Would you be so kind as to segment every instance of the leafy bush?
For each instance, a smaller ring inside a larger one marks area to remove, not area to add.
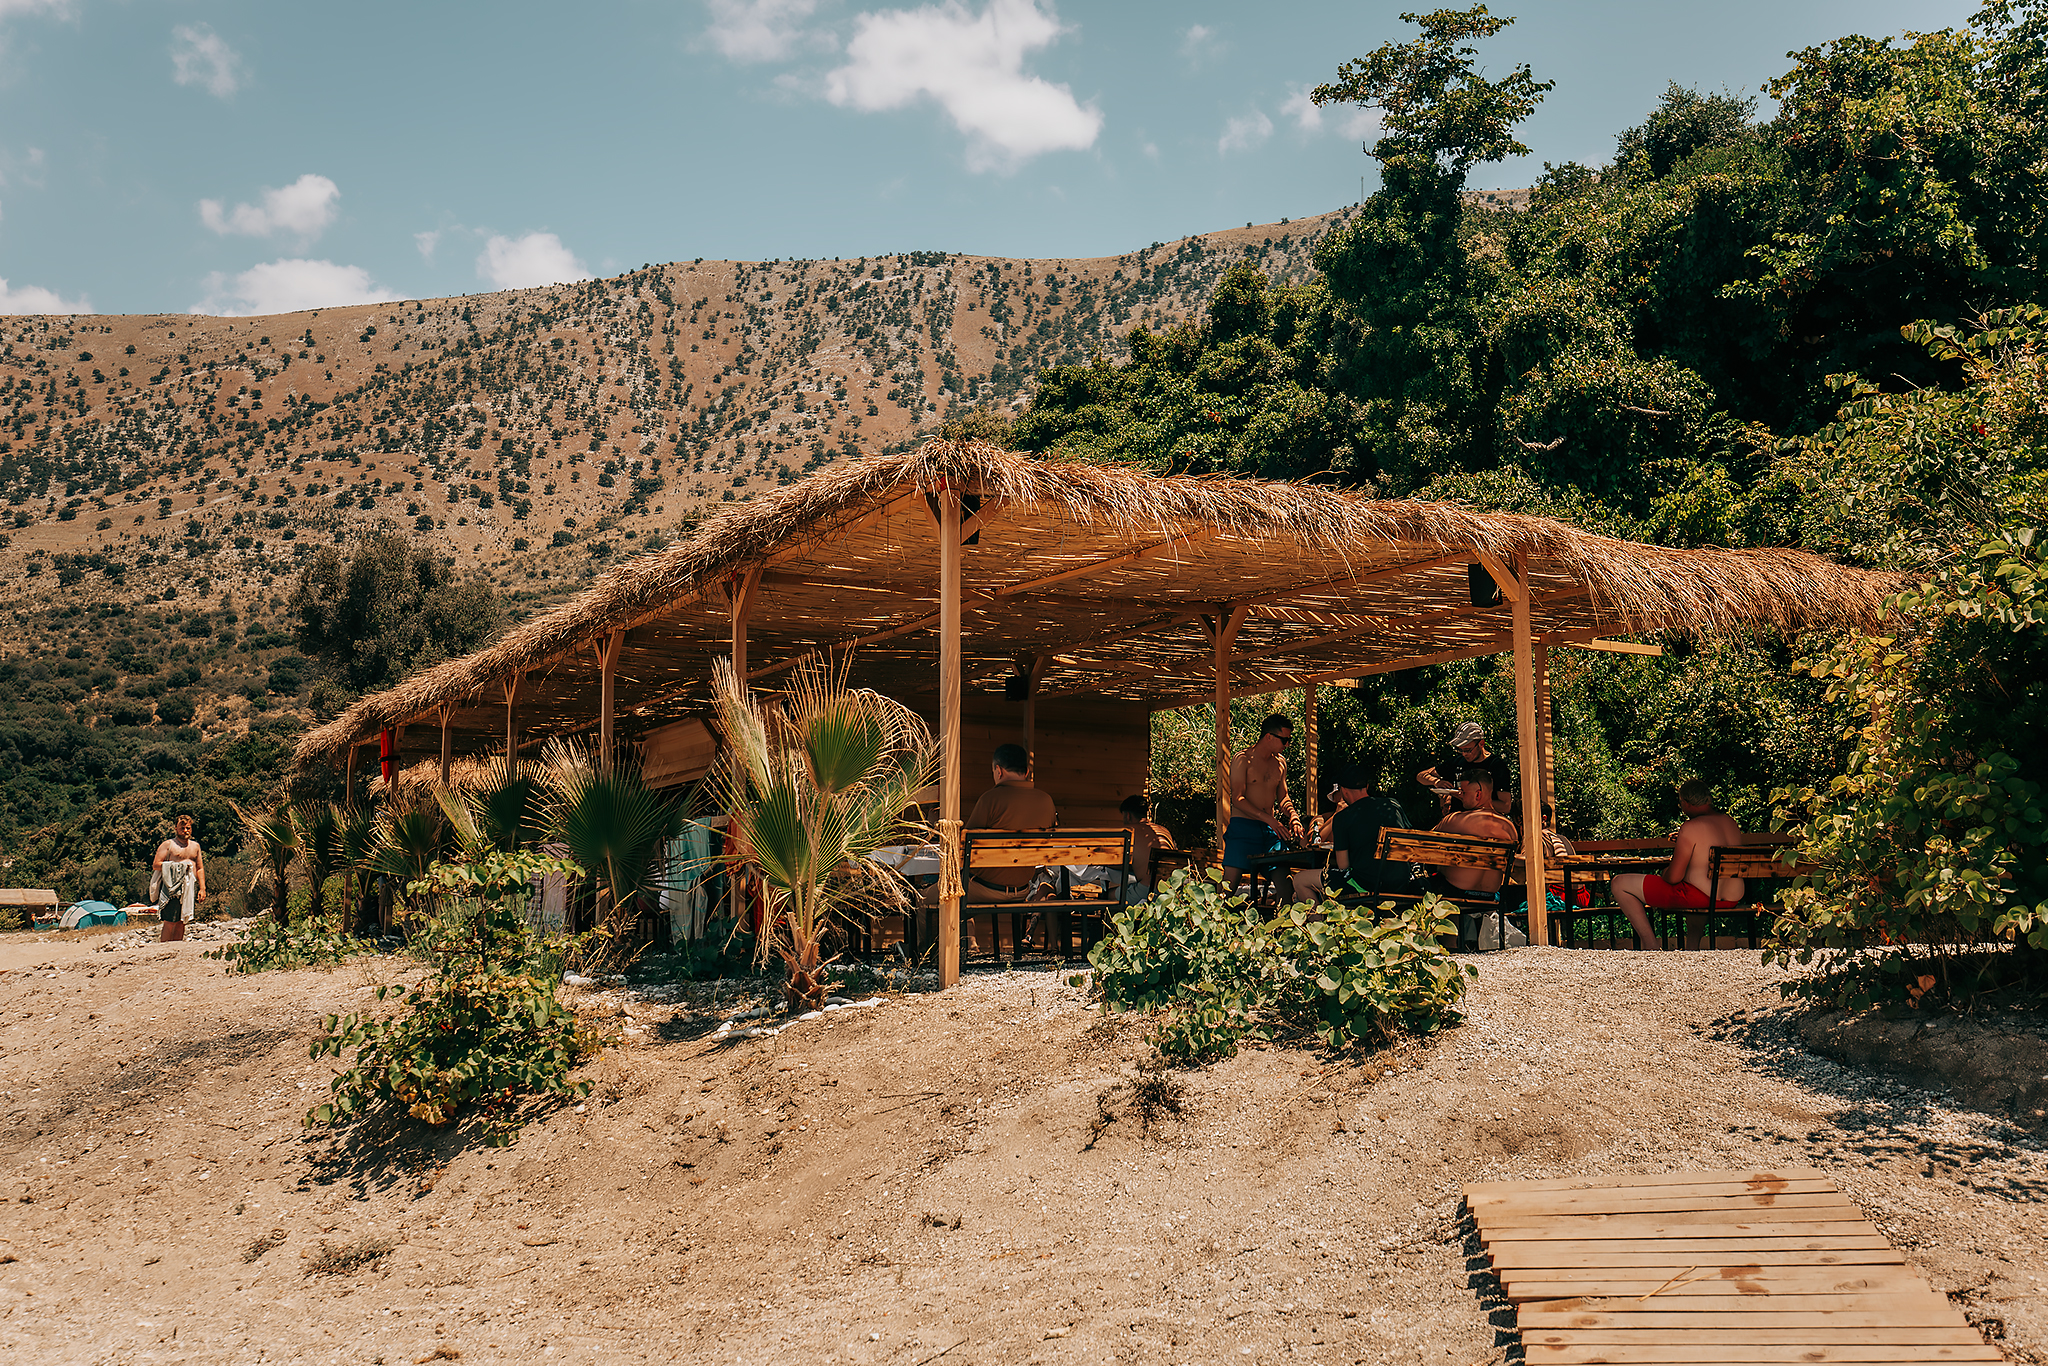
[[[1242,1040],[1316,1037],[1326,1048],[1372,1047],[1402,1032],[1428,1033],[1452,1019],[1472,968],[1459,966],[1438,942],[1455,925],[1436,898],[1427,898],[1404,913],[1376,923],[1373,913],[1326,899],[1320,906],[1291,906],[1272,922],[1262,922],[1245,895],[1228,891],[1218,879],[1181,870],[1148,901],[1118,914],[1089,957],[1105,1009],[1157,1012],[1149,1042],[1171,1063],[1201,1063],[1233,1055]]]
[[[2024,530],[1990,539],[1971,561],[1892,601],[1900,633],[1849,640],[1820,668],[1863,720],[1847,770],[1826,786],[1782,790],[1780,817],[1801,840],[1800,855],[1819,869],[1787,890],[1766,958],[1783,963],[1822,963],[1823,971],[1791,988],[1857,1009],[1884,1000],[1918,1002],[1931,989],[1957,1002],[2015,980],[2048,990],[2048,792],[2038,775],[2038,756],[2048,752],[2048,540]],[[1866,943],[1885,947],[1875,955],[1854,952]]]
[[[376,999],[400,998],[404,1012],[391,1018],[329,1016],[309,1055],[340,1057],[353,1048],[354,1063],[332,1083],[332,1099],[307,1113],[307,1127],[353,1119],[381,1101],[435,1126],[456,1123],[467,1107],[480,1113],[486,1145],[506,1146],[518,1135],[517,1108],[528,1096],[549,1095],[573,1098],[588,1093],[588,1083],[571,1083],[567,1074],[601,1047],[603,1040],[556,1000],[564,960],[580,946],[575,939],[544,939],[529,926],[524,909],[538,879],[549,875],[582,876],[576,864],[527,852],[492,851],[469,863],[437,863],[406,892],[427,910],[417,914],[415,949],[437,963],[435,973],[412,987],[379,986]]]
[[[379,951],[376,942],[352,937],[341,930],[339,917],[313,914],[298,922],[282,921],[274,916],[259,916],[251,923],[245,937],[203,955],[228,962],[232,971],[240,974],[335,965],[355,956]]]

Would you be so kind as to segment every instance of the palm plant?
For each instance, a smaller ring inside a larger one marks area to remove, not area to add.
[[[282,806],[266,809],[246,810],[231,801],[231,806],[242,823],[249,842],[270,871],[274,894],[273,917],[281,925],[288,921],[288,873],[291,862],[300,851],[300,833],[289,808]]]
[[[447,849],[448,833],[438,809],[423,806],[407,810],[389,812],[377,825],[373,844],[366,863],[368,871],[391,878],[401,890],[426,877],[429,869]],[[407,906],[412,908],[416,899],[407,893]]]
[[[559,739],[550,741],[543,752],[543,784],[548,825],[574,862],[587,870],[596,883],[597,922],[614,957],[646,900],[658,894],[665,882],[656,864],[667,843],[680,834],[685,818],[683,808],[646,785],[636,765],[619,762],[619,757]]]
[[[721,659],[716,666],[717,702],[725,744],[713,789],[731,818],[730,837],[758,869],[767,890],[767,914],[755,941],[762,963],[780,958],[788,974],[784,992],[791,1010],[817,1010],[823,999],[824,940],[835,914],[906,902],[901,883],[871,855],[903,832],[902,814],[935,776],[938,751],[928,728],[910,709],[871,691],[848,688],[845,669],[814,660],[801,666],[773,716]]]
[[[298,834],[300,848],[312,888],[312,913],[319,916],[324,908],[324,894],[328,881],[344,867],[341,844],[342,814],[338,808],[328,802],[308,802],[292,807],[290,814],[291,822]]]
[[[377,843],[378,825],[371,810],[351,804],[339,809],[336,842],[337,867],[345,873],[341,923],[345,927],[353,923],[361,930],[359,908],[366,899],[367,886],[375,871],[371,866]]]

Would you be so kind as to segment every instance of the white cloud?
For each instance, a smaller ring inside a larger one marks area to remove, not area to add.
[[[188,311],[194,313],[233,316],[263,315],[389,301],[399,296],[377,285],[363,268],[323,260],[283,259],[255,266],[232,277],[216,271],[206,281],[207,297]]]
[[[712,21],[705,33],[706,40],[728,60],[747,62],[775,61],[787,58],[804,36],[803,26],[815,10],[817,0],[706,0]]]
[[[1262,111],[1255,109],[1248,114],[1229,118],[1217,145],[1219,155],[1251,150],[1263,144],[1271,135],[1274,126],[1270,118]]]
[[[1198,68],[1207,60],[1221,54],[1223,46],[1216,29],[1196,23],[1184,31],[1179,46],[1179,55],[1192,66]]]
[[[230,46],[207,26],[179,25],[173,32],[174,42],[170,50],[176,83],[183,85],[201,85],[218,98],[227,99],[240,88],[243,78],[243,60]]]
[[[74,8],[72,0],[0,0],[0,19],[44,13],[67,17]]]
[[[84,314],[93,312],[88,299],[66,300],[53,291],[37,286],[11,287],[5,278],[0,278],[0,315],[45,314]],[[7,0],[0,0],[0,5],[4,5]]]
[[[337,217],[340,192],[336,183],[324,176],[308,173],[282,188],[265,188],[260,205],[238,204],[226,211],[219,200],[200,200],[199,211],[203,223],[216,233],[266,237],[283,230],[296,235],[304,242],[317,238]]]
[[[1375,133],[1380,125],[1379,111],[1353,106],[1330,110],[1314,104],[1309,88],[1301,87],[1292,91],[1281,106],[1282,116],[1293,119],[1300,132],[1311,134],[1332,131],[1350,140],[1361,140]]]
[[[493,234],[476,260],[478,276],[500,289],[516,289],[591,279],[591,273],[552,232],[531,232],[515,239]]]
[[[1081,150],[1093,145],[1104,121],[1098,112],[1077,102],[1068,88],[1022,72],[1024,56],[1055,41],[1064,30],[1055,15],[1032,0],[991,0],[978,15],[954,0],[917,9],[881,11],[860,16],[847,49],[848,63],[828,74],[824,94],[834,104],[868,112],[902,108],[926,96],[936,101],[969,140],[968,163],[972,170],[1008,169],[1031,157],[1056,150]]]
[[[430,230],[414,233],[414,240],[417,248],[423,259],[431,261],[442,234],[442,230]]]

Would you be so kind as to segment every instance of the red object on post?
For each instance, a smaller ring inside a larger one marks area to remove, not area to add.
[[[396,752],[395,735],[392,729],[386,728],[380,733],[380,774],[387,786],[394,782],[396,767]]]

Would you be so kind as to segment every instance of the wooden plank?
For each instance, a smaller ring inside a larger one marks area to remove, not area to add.
[[[1684,1347],[1714,1346],[1833,1345],[1877,1344],[1970,1346],[1983,1344],[1975,1328],[1938,1327],[1809,1329],[1753,1328],[1709,1330],[1571,1329],[1547,1329],[1527,1337],[1524,1346],[1608,1345],[1647,1345],[1662,1343]]]
[[[1591,1366],[1596,1363],[1640,1363],[1644,1366],[1666,1363],[1714,1363],[1725,1366],[1769,1366],[1776,1363],[1928,1363],[1933,1362],[2004,1361],[2003,1354],[1981,1342],[1974,1344],[1933,1345],[1923,1344],[1762,1344],[1742,1345],[1709,1343],[1675,1346],[1660,1344],[1577,1344],[1527,1348],[1525,1360],[1529,1363],[1555,1363],[1559,1366]]]
[[[1513,1222],[1535,1218],[1583,1218],[1597,1215],[1646,1214],[1700,1211],[1769,1211],[1774,1215],[1795,1210],[1838,1209],[1848,1212],[1846,1217],[1860,1217],[1860,1211],[1837,1191],[1825,1190],[1775,1194],[1771,1192],[1699,1195],[1677,1194],[1635,1199],[1630,1193],[1605,1194],[1589,1192],[1577,1195],[1568,1203],[1549,1205],[1518,1201],[1503,1201],[1487,1204],[1474,1211],[1475,1220],[1483,1226],[1505,1226]]]
[[[1732,1249],[1715,1246],[1689,1253],[1670,1253],[1665,1242],[1647,1244],[1656,1250],[1626,1252],[1609,1250],[1605,1244],[1588,1244],[1585,1251],[1556,1252],[1573,1245],[1556,1243],[1502,1244],[1491,1253],[1496,1275],[1547,1267],[1564,1272],[1579,1269],[1594,1271],[1641,1268],[1647,1274],[1666,1267],[1665,1275],[1675,1274],[1686,1267],[1748,1266],[1760,1268],[1823,1268],[1841,1266],[1904,1265],[1904,1255],[1889,1247],[1873,1247],[1866,1250],[1819,1251],[1800,1247],[1782,1250],[1757,1250],[1752,1244]]]
[[[1707,1311],[1666,1311],[1631,1313],[1576,1307],[1568,1300],[1553,1307],[1532,1305],[1518,1311],[1522,1331],[1550,1328],[1613,1328],[1687,1330],[1714,1330],[1748,1328],[1808,1329],[1812,1328],[1867,1329],[1968,1327],[1966,1319],[1951,1306],[1920,1307],[1911,1303],[1892,1308],[1833,1309],[1825,1310],[1758,1309]]]
[[[1121,866],[1127,856],[1124,844],[1088,843],[1011,846],[1008,842],[975,843],[968,845],[966,864],[971,869],[1045,867],[1068,864]]]
[[[1601,1187],[1578,1190],[1527,1192],[1508,1190],[1467,1194],[1465,1203],[1477,1213],[1487,1209],[1528,1205],[1563,1211],[1577,1206],[1585,1201],[1617,1198],[1656,1199],[1677,1196],[1716,1198],[1762,1194],[1790,1194],[1839,1193],[1833,1183],[1824,1177],[1766,1181],[1755,1180],[1647,1186]]]
[[[1805,1167],[1763,1168],[1707,1170],[1698,1172],[1627,1175],[1596,1175],[1516,1181],[1475,1182],[1463,1187],[1465,1197],[1505,1192],[1590,1190],[1642,1186],[1650,1187],[1830,1179],[1823,1170]],[[1583,844],[1582,849],[1645,846],[1671,850],[1670,840],[1654,841],[1615,841]]]
[[[1497,1237],[1511,1230],[1517,1238],[1528,1239],[1527,1229],[1556,1229],[1561,1236],[1588,1238],[1608,1236],[1716,1236],[1674,1230],[1727,1226],[1718,1236],[1737,1236],[1734,1230],[1770,1236],[1790,1236],[1799,1230],[1783,1227],[1809,1223],[1853,1226],[1835,1231],[1870,1231],[1857,1208],[1845,1202],[1831,1205],[1761,1211],[1749,1209],[1679,1211],[1668,1214],[1589,1214],[1576,1216],[1517,1213],[1491,1217],[1480,1228],[1483,1237]],[[1764,1227],[1774,1228],[1773,1233],[1761,1234]]]
[[[1799,1312],[1811,1314],[1864,1313],[1957,1314],[1953,1304],[1922,1282],[1910,1292],[1892,1289],[1879,1293],[1848,1292],[1789,1295],[1743,1294],[1727,1283],[1716,1283],[1707,1294],[1681,1295],[1682,1286],[1675,1286],[1651,1297],[1655,1286],[1639,1292],[1616,1296],[1582,1296],[1534,1301],[1523,1307],[1530,1312],[1556,1313],[1573,1309],[1628,1318],[1643,1315]]]
[[[1540,1257],[1580,1255],[1587,1257],[1625,1257],[1629,1255],[1648,1255],[1664,1265],[1676,1256],[1694,1263],[1702,1257],[1728,1257],[1732,1265],[1771,1255],[1866,1255],[1891,1250],[1882,1233],[1857,1233],[1828,1237],[1672,1237],[1668,1239],[1549,1239],[1500,1239],[1486,1248],[1495,1265],[1540,1266]]]
[[[1731,1288],[1744,1295],[1765,1298],[1821,1295],[1890,1294],[1922,1295],[1932,1293],[1923,1279],[1909,1268],[1828,1268],[1816,1274],[1793,1274],[1793,1268],[1769,1268],[1775,1275],[1763,1275],[1764,1268],[1749,1267],[1737,1279],[1723,1275],[1721,1270],[1676,1268],[1668,1276],[1646,1276],[1625,1268],[1622,1275],[1599,1275],[1561,1276],[1538,1269],[1500,1277],[1507,1297],[1513,1302],[1614,1297],[1664,1301],[1726,1295]]]

